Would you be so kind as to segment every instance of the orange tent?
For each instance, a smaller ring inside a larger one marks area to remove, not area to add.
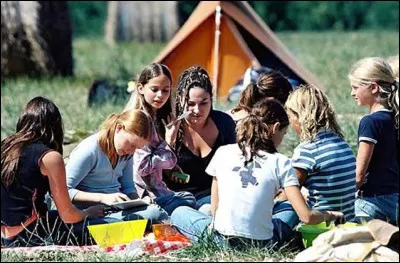
[[[187,68],[193,65],[198,65],[206,69],[212,80],[215,93],[218,99],[226,99],[229,91],[243,75],[248,67],[261,65],[273,69],[278,70],[288,77],[296,79],[301,83],[309,83],[321,87],[315,77],[300,65],[285,46],[255,12],[246,1],[201,1],[187,21],[167,45],[153,61],[165,64],[172,70],[174,84],[178,81],[179,75]]]

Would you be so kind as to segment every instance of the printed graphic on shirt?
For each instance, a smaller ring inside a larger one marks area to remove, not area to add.
[[[240,178],[241,176],[242,188],[247,188],[249,184],[249,183],[255,185],[253,186],[257,186],[258,184],[257,178],[253,176],[253,169],[256,168],[260,169],[262,167],[261,166],[258,162],[254,161],[252,163],[247,166],[249,167],[242,167],[238,166],[234,167],[232,171],[236,172],[240,172],[239,173]]]

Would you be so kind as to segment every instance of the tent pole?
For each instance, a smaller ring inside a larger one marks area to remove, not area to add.
[[[221,31],[220,32],[221,14],[221,8],[219,5],[216,7],[215,20],[215,30],[214,51],[213,72],[213,102],[214,106],[217,101],[218,82],[219,64],[219,43]]]

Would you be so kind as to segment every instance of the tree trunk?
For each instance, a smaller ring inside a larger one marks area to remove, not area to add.
[[[170,40],[179,27],[178,18],[177,1],[166,1],[162,2],[154,1],[108,1],[108,16],[105,28],[105,39],[108,44],[112,44],[116,42],[125,41],[130,41],[135,40],[139,42],[160,42]]]
[[[2,77],[12,77],[20,75],[39,76],[60,74],[66,76],[73,74],[72,51],[72,32],[68,10],[68,6],[66,1],[2,1],[1,6],[1,73]]]
[[[105,26],[105,40],[107,44],[111,45],[115,44],[117,32],[117,28],[118,10],[118,2],[116,1],[108,1],[108,7],[107,20]]]

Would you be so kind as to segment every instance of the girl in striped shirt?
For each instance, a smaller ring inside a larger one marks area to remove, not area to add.
[[[307,202],[310,208],[321,211],[326,211],[330,210],[342,212],[348,222],[354,219],[354,208],[356,187],[355,174],[356,161],[354,155],[344,137],[337,122],[333,108],[327,97],[323,91],[313,86],[302,86],[290,95],[285,105],[287,110],[291,126],[299,137],[301,142],[295,149],[292,158],[292,164],[296,172],[297,177],[301,186],[307,188],[309,194]]]

